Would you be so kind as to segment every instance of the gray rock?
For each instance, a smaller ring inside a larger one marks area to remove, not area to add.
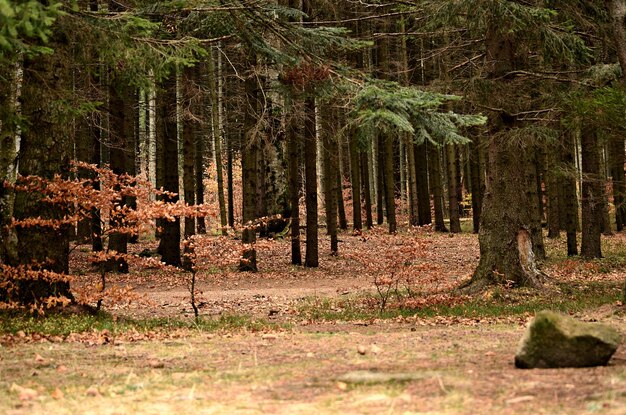
[[[617,330],[604,324],[580,322],[568,316],[550,311],[540,311],[532,320],[519,344],[515,359],[515,365],[519,368],[551,368],[605,366],[617,349],[621,341],[621,336]]]

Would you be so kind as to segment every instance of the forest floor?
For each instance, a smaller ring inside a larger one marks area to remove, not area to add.
[[[134,266],[128,275],[109,275],[107,286],[113,288],[104,304],[107,316],[56,316],[42,321],[23,317],[0,321],[0,413],[14,414],[49,413],[145,414],[178,413],[260,414],[269,413],[416,413],[569,414],[592,413],[626,414],[626,350],[620,348],[607,367],[583,369],[515,370],[512,359],[525,325],[537,309],[549,308],[567,312],[583,320],[607,322],[626,334],[626,318],[620,298],[626,272],[626,235],[620,234],[603,239],[605,258],[593,261],[565,258],[563,240],[548,241],[548,258],[543,268],[551,278],[542,292],[497,287],[474,298],[453,294],[453,288],[470,276],[479,259],[476,235],[441,235],[424,228],[389,236],[381,229],[359,235],[341,234],[340,256],[330,256],[322,244],[319,269],[306,269],[290,266],[289,241],[259,241],[259,273],[235,273],[239,241],[210,237],[198,244],[198,278],[200,323],[194,324],[186,273],[166,269]],[[87,262],[87,250],[79,246],[73,253],[76,293],[87,295],[98,279]],[[156,248],[149,242],[132,247],[136,251]]]

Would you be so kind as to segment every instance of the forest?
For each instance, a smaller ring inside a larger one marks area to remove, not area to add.
[[[73,413],[87,407],[95,413],[165,413],[194,410],[215,413],[622,413],[626,385],[626,352],[619,350],[607,367],[521,371],[513,367],[514,348],[526,325],[540,310],[554,310],[586,322],[603,322],[626,333],[626,0],[201,0],[145,2],[141,0],[0,0],[0,413]]]

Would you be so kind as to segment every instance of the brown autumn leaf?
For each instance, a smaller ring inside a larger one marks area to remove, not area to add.
[[[51,394],[51,396],[52,398],[57,400],[65,398],[64,397],[64,393],[57,387]]]

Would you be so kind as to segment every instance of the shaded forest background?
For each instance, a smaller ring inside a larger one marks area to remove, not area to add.
[[[600,234],[622,231],[626,220],[624,172],[626,29],[626,1],[517,1],[489,0],[364,2],[286,1],[171,2],[81,1],[60,3],[0,0],[0,133],[1,263],[0,298],[8,307],[52,305],[74,299],[67,278],[71,240],[91,244],[104,291],[108,271],[128,272],[128,244],[156,230],[160,262],[194,271],[194,234],[227,235],[241,239],[240,271],[257,271],[255,244],[258,235],[291,239],[291,264],[318,267],[320,247],[340,256],[340,230],[359,231],[385,225],[391,234],[405,226],[432,226],[435,231],[457,233],[468,223],[480,239],[480,264],[462,290],[472,292],[493,284],[540,287],[545,277],[539,266],[545,257],[543,228],[551,239],[566,235],[568,255],[601,258]]]

